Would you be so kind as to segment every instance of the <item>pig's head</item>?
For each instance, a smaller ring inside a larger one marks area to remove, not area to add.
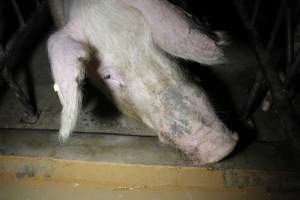
[[[220,120],[216,115],[212,106],[206,96],[204,92],[192,86],[192,85],[183,84],[172,89],[165,90],[161,95],[162,101],[164,104],[164,112],[166,112],[169,117],[169,122],[163,125],[161,131],[161,137],[166,138],[178,148],[182,150],[195,164],[200,165],[216,162],[222,159],[230,153],[232,152],[238,140],[237,134],[231,132]]]
[[[118,108],[124,113],[134,118],[142,121],[156,132],[163,143],[169,144],[183,151],[195,164],[200,165],[216,162],[222,159],[232,152],[237,143],[238,139],[237,134],[230,131],[217,116],[204,91],[185,78],[184,74],[179,69],[176,63],[169,59],[163,54],[152,49],[155,53],[146,56],[141,54],[133,60],[130,66],[123,65],[124,67],[118,72],[112,68],[109,69],[110,79],[105,79],[106,85],[110,88],[113,99]],[[103,77],[106,77],[104,72]]]
[[[166,88],[159,94],[157,100],[148,106],[147,114],[140,113],[141,119],[152,128],[157,131],[161,142],[174,146],[182,151],[197,165],[202,165],[219,161],[231,153],[236,145],[238,140],[238,135],[229,130],[220,120],[216,115],[204,92],[192,85],[185,83],[179,83],[176,87]]]

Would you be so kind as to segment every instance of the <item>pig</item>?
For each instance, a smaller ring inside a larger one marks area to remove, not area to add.
[[[184,11],[165,0],[50,0],[49,3],[53,17],[59,29],[48,38],[48,53],[56,90],[62,104],[61,123],[59,138],[61,142],[65,142],[74,128],[80,111],[82,98],[81,83],[86,76],[102,89],[122,113],[142,122],[154,130],[162,143],[171,145],[185,153],[195,165],[202,165],[219,161],[232,152],[238,141],[238,135],[230,130],[226,126],[217,116],[205,92],[185,76],[175,58],[177,57],[188,60],[192,60],[205,65],[221,64],[225,61],[222,49],[213,38],[196,28]]]

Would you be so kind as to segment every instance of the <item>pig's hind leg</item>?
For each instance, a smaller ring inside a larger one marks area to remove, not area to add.
[[[62,30],[62,31],[57,32],[50,37],[48,41],[48,52],[53,76],[55,83],[54,88],[57,92],[60,99],[62,105],[61,120],[61,125],[59,134],[59,138],[60,142],[65,142],[68,137],[75,127],[76,123],[79,113],[81,105],[82,94],[81,90],[80,85],[84,77],[84,67],[82,63],[82,59],[86,58],[88,54],[87,49],[79,42],[75,40],[69,35]]]

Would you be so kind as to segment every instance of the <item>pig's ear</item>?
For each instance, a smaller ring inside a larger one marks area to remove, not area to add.
[[[48,43],[48,52],[50,60],[52,72],[55,83],[54,88],[58,95],[63,108],[61,114],[61,125],[59,134],[59,138],[60,142],[65,142],[68,137],[75,127],[81,106],[82,92],[80,87],[81,83],[84,78],[84,67],[81,60],[87,57],[88,53],[82,44],[73,39],[68,35],[62,31],[61,31],[54,34],[49,38]]]
[[[140,11],[149,25],[151,30],[154,41],[160,48],[172,55],[178,57],[189,60],[193,60],[200,63],[208,65],[220,64],[225,62],[223,51],[214,39],[213,39],[206,33],[192,23],[188,13],[166,0],[155,1],[123,0],[126,4],[134,7]]]

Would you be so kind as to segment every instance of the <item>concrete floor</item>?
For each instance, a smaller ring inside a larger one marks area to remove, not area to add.
[[[210,199],[298,199],[300,188],[300,166],[299,153],[292,149],[288,142],[285,134],[278,125],[278,119],[269,113],[258,110],[253,116],[259,131],[245,129],[238,121],[236,113],[241,109],[246,99],[251,84],[254,78],[256,62],[252,53],[247,45],[235,43],[228,47],[229,64],[207,68],[192,64],[188,67],[190,71],[200,76],[203,86],[207,91],[221,118],[232,128],[239,133],[242,140],[234,153],[223,161],[213,165],[200,168],[194,167],[184,155],[175,149],[159,143],[152,130],[137,122],[121,114],[99,93],[92,86],[86,85],[86,96],[83,109],[76,130],[77,131],[65,145],[59,145],[57,138],[57,130],[59,126],[59,113],[61,108],[58,98],[53,90],[49,64],[45,48],[46,35],[34,50],[27,61],[22,62],[25,66],[19,66],[14,70],[18,81],[25,90],[30,90],[35,96],[42,115],[36,124],[28,124],[19,122],[23,113],[23,109],[12,93],[3,87],[1,91],[0,102],[0,199],[117,199],[141,199],[141,195],[146,199],[197,199],[201,198]],[[118,167],[113,176],[109,168]],[[138,182],[133,181],[135,176],[142,177]],[[300,112],[300,105],[296,103],[295,108]],[[186,182],[180,181],[182,177]],[[191,175],[189,170],[194,171]]]
[[[0,199],[92,199],[218,199],[298,199],[300,192],[300,164],[299,155],[291,151],[288,145],[281,143],[253,143],[243,150],[235,153],[223,161],[216,164],[203,167],[195,167],[178,151],[173,148],[161,145],[156,138],[152,137],[131,136],[106,134],[75,134],[64,146],[58,143],[55,131],[0,130]]]

